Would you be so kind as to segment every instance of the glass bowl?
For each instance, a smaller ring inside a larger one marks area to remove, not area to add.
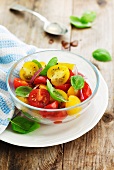
[[[10,70],[7,76],[7,84],[8,90],[15,105],[19,110],[21,110],[24,115],[29,118],[40,123],[45,124],[62,123],[70,121],[78,117],[83,114],[84,114],[85,110],[89,107],[91,102],[94,98],[94,97],[98,90],[99,86],[99,76],[98,72],[96,68],[91,62],[84,58],[78,55],[67,51],[55,50],[44,50],[46,51],[41,51],[28,56],[24,57],[15,63]],[[52,57],[56,57],[55,56],[57,57],[59,62],[63,62],[76,64],[78,71],[79,72],[85,76],[86,80],[90,86],[92,91],[92,94],[84,101],[79,104],[75,105],[71,107],[58,109],[50,109],[38,108],[27,104],[23,102],[16,97],[15,91],[13,83],[15,77],[19,77],[19,72],[23,65],[26,61],[31,61],[34,59],[38,60],[39,61],[43,61],[47,63]],[[67,114],[68,112],[72,110],[73,108],[73,114],[71,115]],[[48,116],[43,116],[46,115]],[[86,114],[85,117],[86,119]]]

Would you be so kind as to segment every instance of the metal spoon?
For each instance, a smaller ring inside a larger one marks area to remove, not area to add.
[[[34,15],[37,16],[40,20],[44,22],[44,27],[43,27],[45,32],[50,33],[48,34],[59,35],[63,35],[68,32],[68,30],[65,26],[58,24],[60,23],[54,22],[50,22],[43,16],[37,12],[31,10],[21,5],[15,4],[11,6],[10,9],[11,10],[20,11],[21,12],[25,11]]]

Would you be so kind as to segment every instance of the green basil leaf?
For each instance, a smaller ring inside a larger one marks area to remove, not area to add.
[[[40,126],[41,125],[36,122],[31,121],[23,117],[19,116],[15,117],[13,120],[9,120],[11,121],[12,129],[17,132],[23,134],[25,134],[33,131],[40,127]]]
[[[17,88],[16,88],[15,92],[17,96],[26,97],[28,97],[29,94],[32,90],[32,88],[27,86],[21,86]]]
[[[83,23],[80,18],[79,18],[75,16],[70,16],[70,23],[76,27],[79,28],[88,28],[92,26],[93,25],[89,22],[87,23]]]
[[[103,49],[99,49],[95,50],[92,54],[95,59],[99,61],[105,61],[103,62],[110,61],[112,60],[112,58],[110,54],[107,50]]]
[[[23,111],[24,110],[20,111],[27,117],[32,120],[37,122],[41,122],[40,121],[39,119],[32,116],[28,113]]]
[[[47,81],[47,89],[49,92],[52,98],[58,101],[63,102],[67,102],[66,98],[65,100],[64,98],[52,85],[48,79]]]
[[[81,18],[81,22],[86,23],[93,22],[95,20],[96,16],[96,12],[92,11],[88,11],[84,13]]]
[[[31,61],[37,64],[39,69],[42,68],[42,65],[40,64],[41,63],[36,60],[33,60]]]
[[[74,76],[72,76],[71,79],[71,84],[75,90],[78,90],[83,88],[84,86],[84,78],[82,76],[78,75]]]
[[[41,72],[40,75],[45,76],[47,75],[47,72],[49,68],[57,64],[58,59],[56,58],[58,57],[53,57],[48,63],[45,67]]]

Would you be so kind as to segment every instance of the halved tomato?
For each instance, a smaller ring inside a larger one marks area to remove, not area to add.
[[[45,89],[33,89],[30,93],[28,98],[29,104],[36,107],[43,108],[48,104],[50,100],[50,96],[49,92]]]
[[[37,64],[31,61],[26,62],[24,63],[22,68],[21,69],[19,75],[20,73],[20,77],[21,79],[26,81],[29,82],[32,77],[38,69],[39,69]]]
[[[13,82],[15,90],[17,87],[24,86],[29,86],[29,85],[26,81],[22,80],[19,78],[14,78],[14,82]]]
[[[51,78],[51,83],[55,86],[57,86],[65,84],[69,78],[70,73],[68,68],[65,66],[57,64],[57,65],[50,67],[47,72],[47,76],[50,80]]]

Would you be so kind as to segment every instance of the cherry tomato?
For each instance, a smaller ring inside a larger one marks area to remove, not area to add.
[[[45,118],[55,121],[60,121],[64,119],[67,115],[67,112],[65,111],[58,111],[54,112],[56,111],[51,112],[45,111],[40,111],[40,114]],[[52,103],[45,106],[46,109],[58,109],[58,105],[59,105],[58,101],[56,101],[52,102]]]
[[[59,105],[58,101],[55,101],[49,104],[44,107],[46,109],[58,109],[58,105]],[[53,118],[54,112],[40,111],[40,114],[45,118],[49,118],[49,120],[52,116]]]
[[[70,74],[69,77],[69,78],[66,83],[70,83],[70,80],[71,76],[72,76],[76,75],[72,72],[73,71],[69,69]]]
[[[28,99],[27,97],[16,96],[18,99],[27,104],[29,104]]]
[[[50,117],[50,120],[56,121],[58,121],[56,122],[61,121],[67,117],[68,115],[66,111],[57,111],[59,112],[55,112],[53,115],[53,116]]]
[[[39,89],[46,89],[47,91],[47,86],[43,84],[39,84]]]
[[[15,89],[20,86],[29,86],[29,85],[26,81],[22,80],[19,78],[15,78],[14,81],[14,87]]]
[[[46,84],[47,82],[47,77],[45,76],[39,76],[35,78],[34,83],[35,85],[40,84]]]
[[[26,62],[24,63],[22,68],[21,69],[19,75],[20,73],[20,77],[21,79],[26,81],[29,82],[32,77],[38,69],[39,69],[37,64],[31,61]]]
[[[56,89],[64,98],[66,101],[68,98],[68,97],[66,93],[62,90],[58,89]],[[64,103],[64,102],[63,101],[63,103]]]
[[[58,101],[55,101],[45,106],[44,108],[49,109],[58,109]]]
[[[33,89],[30,93],[28,98],[29,104],[36,107],[43,108],[48,104],[50,100],[50,96],[49,92],[45,89]]]
[[[79,97],[81,101],[83,101],[87,99],[92,93],[92,91],[88,83],[86,82],[84,82],[84,86],[80,91],[80,97]]]
[[[70,95],[68,99],[68,102],[65,103],[66,108],[69,107],[73,106],[82,102],[80,100],[77,96],[71,95]],[[81,111],[81,107],[77,107],[69,110],[67,110],[68,115],[72,115],[76,114]]]
[[[44,69],[45,65],[46,67],[46,63],[42,61],[40,63]]]
[[[67,83],[59,86],[55,86],[56,89],[59,89],[65,91],[63,92],[67,92],[71,85],[69,84],[71,83]]]
[[[65,66],[66,66],[71,70],[73,70],[75,66],[75,64],[69,63],[65,63],[59,62],[58,64]]]
[[[58,65],[55,65],[49,68],[47,72],[47,76],[50,80],[51,78],[51,82],[54,86],[58,86],[66,83],[68,79],[70,74],[69,69],[65,66],[57,64]]]
[[[70,85],[70,87],[67,92],[68,97],[69,96],[72,95],[79,96],[79,90],[75,90],[72,85],[71,87]]]
[[[41,111],[40,110],[40,114],[45,118],[55,121],[60,121],[64,119],[66,116],[67,118],[67,112],[65,111],[58,111],[54,112],[53,110],[53,112]]]

